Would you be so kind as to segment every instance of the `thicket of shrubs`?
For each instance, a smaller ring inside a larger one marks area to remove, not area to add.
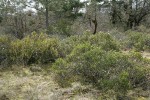
[[[26,64],[24,65],[35,63],[45,63],[54,62],[59,56],[58,48],[59,42],[59,40],[55,38],[51,38],[47,35],[42,33],[41,34],[33,33],[31,35],[27,36],[21,40],[17,39],[17,40],[10,41],[7,37],[2,37],[0,38],[1,44],[1,63],[8,62],[6,63],[13,64]]]
[[[139,32],[129,31],[127,33],[126,31],[127,38],[125,40],[125,45],[127,48],[134,49],[137,51],[142,51],[147,50],[145,51],[150,51],[150,34],[146,33]]]
[[[9,50],[11,40],[10,39],[8,36],[0,36],[0,62],[1,64],[3,60],[4,61],[7,57],[7,54]]]
[[[70,86],[72,82],[74,82],[78,81],[84,84],[91,84],[95,87],[103,91],[112,90],[113,90],[119,93],[126,94],[128,90],[136,88],[148,89],[149,83],[148,76],[149,70],[146,66],[150,64],[150,60],[145,60],[140,53],[136,52],[131,52],[128,54],[123,54],[119,48],[120,47],[118,42],[113,39],[109,34],[103,33],[99,33],[95,35],[90,35],[87,33],[80,36],[74,36],[67,39],[63,41],[63,48],[64,52],[62,53],[67,54],[63,57],[65,58],[60,58],[56,60],[52,67],[56,74],[55,79],[58,84],[63,87],[65,87]],[[148,45],[140,43],[143,45],[148,46]],[[144,42],[147,39],[143,39]],[[127,38],[130,40],[131,37]],[[138,49],[139,47],[136,49],[140,50],[142,49]],[[129,41],[127,42],[131,42],[133,41]]]
[[[120,46],[118,42],[108,34],[106,33],[102,33],[102,32],[95,34],[97,35],[92,35],[91,33],[87,31],[88,32],[86,32],[82,35],[78,35],[72,36],[66,39],[62,40],[60,44],[60,48],[62,49],[62,55],[65,56],[71,53],[71,52],[76,46],[80,44],[89,43],[91,45],[95,46],[100,47],[105,50],[108,51],[114,49],[112,50],[119,51]]]
[[[84,84],[91,84],[101,90],[109,90],[111,89],[124,93],[128,90],[137,87],[141,87],[145,88],[148,87],[148,83],[147,74],[148,73],[142,64],[143,62],[143,58],[141,58],[135,54],[127,55],[120,53],[122,52],[110,51],[106,51],[102,49],[99,47],[92,46],[89,44],[80,44],[74,48],[70,55],[69,55],[64,59],[60,58],[54,63],[53,68],[56,72],[57,74],[55,78],[58,83],[59,84],[63,87],[71,85],[72,82],[79,81]]]
[[[69,37],[63,40],[57,38],[51,37],[45,34],[41,34],[33,33],[31,35],[27,36],[21,40],[15,40],[17,39],[12,40],[5,36],[0,37],[0,60],[1,64],[5,64],[6,62],[9,64],[27,64],[25,65],[36,63],[53,63],[52,70],[55,74],[55,79],[58,84],[63,87],[70,86],[72,82],[78,81],[84,84],[90,84],[99,89],[103,91],[112,90],[117,91],[124,94],[130,89],[141,87],[144,89],[148,89],[148,85],[150,85],[148,79],[150,70],[145,66],[149,66],[150,62],[149,60],[143,58],[141,54],[136,52],[132,52],[128,54],[123,54],[121,51],[119,42],[114,39],[110,34],[104,33],[97,33],[95,36],[88,32],[87,32],[82,35],[78,35]],[[138,50],[150,50],[149,35],[145,36],[145,34],[131,32],[127,34],[128,38],[125,46],[129,46],[131,48],[135,48]]]

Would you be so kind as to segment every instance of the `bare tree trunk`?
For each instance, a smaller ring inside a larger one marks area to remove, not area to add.
[[[49,21],[47,20],[49,20],[49,16],[47,15],[49,15],[48,10],[49,12],[48,5],[48,0],[46,0],[46,10],[45,14],[46,20],[46,29],[48,34]]]
[[[92,20],[92,21],[94,25],[94,30],[93,34],[96,34],[97,30],[97,20],[96,15],[94,20]]]
[[[131,0],[129,0],[128,7],[128,15],[129,17],[127,23],[127,27],[128,29],[132,29],[134,21],[132,13],[132,5],[133,1]]]
[[[111,21],[114,26],[116,23],[116,14],[117,16],[116,7],[116,0],[112,0],[112,8]]]
[[[97,19],[97,10],[96,9],[97,9],[95,5],[95,18],[96,19],[92,20],[92,21],[94,25],[94,30],[93,34],[96,34],[97,30],[97,24],[98,26]]]
[[[24,30],[26,33],[27,29],[27,19],[25,14],[25,18],[24,25],[25,25]]]

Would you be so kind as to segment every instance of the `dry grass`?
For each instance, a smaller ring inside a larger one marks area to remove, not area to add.
[[[105,95],[105,94],[101,94],[100,91],[97,91],[88,86],[80,86],[82,85],[78,83],[74,83],[71,88],[60,88],[55,82],[53,78],[53,76],[49,71],[49,73],[37,66],[28,67],[24,67],[12,66],[14,67],[3,70],[0,69],[0,100],[103,100],[105,99],[101,99],[101,97],[104,97]],[[138,90],[133,90],[129,91],[128,96],[130,97],[134,97],[136,98],[132,100],[150,100],[150,91],[143,91],[140,89]],[[149,59],[150,59],[150,53],[146,52],[144,52],[140,54],[144,55],[142,56]],[[107,100],[115,100],[115,96],[111,93],[110,95],[106,95],[109,98],[104,100]],[[124,51],[122,52],[127,54],[130,52],[128,51]],[[148,98],[143,98],[146,97]]]
[[[47,76],[43,76],[42,72],[41,74],[33,75],[34,74],[27,69],[23,69],[24,71],[25,72],[19,73],[11,71],[3,72],[1,73],[0,82],[0,93],[1,95],[5,95],[12,100],[37,100],[35,99],[45,100],[53,94],[53,89],[55,89],[56,85],[52,80],[50,76],[46,75]]]
[[[15,68],[4,70],[0,70],[0,100],[104,100],[102,97],[108,97],[108,99],[104,99],[107,100],[116,100],[115,98],[115,94],[113,95],[112,93],[108,95],[106,94],[101,94],[100,91],[98,91],[89,86],[82,86],[81,84],[77,83],[72,84],[72,87],[68,88],[61,88],[55,83],[53,79],[53,75],[41,70],[42,71],[33,72],[28,68],[24,68],[16,66],[13,67]],[[139,97],[132,100],[150,100],[150,98],[143,98],[150,92],[144,92],[140,90],[135,90],[137,91],[129,91],[128,95],[137,97]]]
[[[144,58],[146,58],[150,59],[150,52],[143,52],[142,54]]]
[[[144,58],[150,59],[150,52],[148,52],[144,51],[146,52],[141,52],[141,54],[143,57]],[[128,50],[126,51],[121,51],[125,54],[127,54],[131,51]]]
[[[0,73],[0,100],[95,100],[95,96],[92,92],[88,92],[84,94],[79,93],[79,94],[75,92],[79,92],[82,88],[83,91],[85,89],[86,91],[86,88],[81,86],[77,84],[70,88],[66,88],[64,89],[59,87],[54,81],[52,77],[52,75],[48,74],[47,73],[43,71],[37,72],[31,72],[29,68],[19,68],[16,66],[15,65],[15,69],[7,70],[8,71],[1,70]],[[17,68],[19,69],[16,69]]]

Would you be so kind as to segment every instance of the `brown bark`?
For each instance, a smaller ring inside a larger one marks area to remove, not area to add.
[[[96,15],[94,20],[92,20],[92,21],[94,25],[94,30],[93,34],[96,34],[97,30],[97,23],[98,25]]]

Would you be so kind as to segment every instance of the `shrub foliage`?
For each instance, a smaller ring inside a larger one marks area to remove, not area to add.
[[[9,42],[6,41],[8,41],[7,39],[3,38],[2,38],[5,44],[1,45],[3,46],[7,46],[8,47],[3,47],[4,49],[3,48],[1,52],[4,56],[4,54],[8,57],[6,57],[12,65],[13,64],[24,64],[41,63],[53,62],[59,57],[58,48],[59,41],[57,40],[59,39],[53,38],[48,37],[48,35],[41,33],[42,34],[32,33],[31,35],[27,36],[21,40],[17,40]],[[1,43],[3,43],[2,41]],[[7,44],[5,43],[9,43]],[[9,44],[9,46],[7,45]]]
[[[73,36],[67,39],[60,44],[64,46],[65,47],[62,47],[64,51],[63,54],[65,55],[64,58],[61,58],[57,60],[56,61],[53,65],[53,69],[56,74],[55,79],[58,84],[63,87],[70,86],[72,82],[74,82],[78,81],[84,84],[91,84],[95,87],[103,91],[112,90],[121,92],[122,94],[126,94],[128,90],[139,87],[143,88],[148,87],[148,80],[147,76],[148,72],[145,67],[147,62],[146,63],[143,57],[142,57],[140,53],[135,52],[131,52],[128,54],[123,54],[119,49],[119,45],[109,34],[101,33],[94,35],[88,35],[88,33],[87,33],[80,36]]]
[[[71,53],[71,52],[77,45],[87,43],[93,46],[101,47],[103,49],[107,51],[112,50],[119,51],[119,43],[113,38],[108,34],[106,33],[101,33],[101,32],[94,35],[90,34],[92,33],[86,32],[82,35],[78,35],[72,36],[68,38],[63,40],[62,42],[61,40],[60,47],[61,47],[63,56],[65,56]]]
[[[150,34],[138,32],[130,31],[128,31],[127,33],[126,31],[127,37],[125,41],[127,42],[125,43],[128,48],[134,49],[138,51],[142,51],[140,50],[144,51],[145,50],[150,51]]]
[[[150,84],[148,83],[149,73],[150,72],[147,66],[149,66],[150,62],[149,60],[143,58],[141,54],[137,52],[131,52],[128,54],[124,54],[121,52],[120,45],[112,36],[106,33],[98,33],[94,35],[87,32],[82,35],[78,35],[72,36],[60,41],[59,39],[42,33],[38,34],[34,32],[30,35],[27,36],[20,40],[19,39],[15,40],[11,40],[6,36],[0,37],[0,63],[8,62],[10,64],[25,64],[25,65],[37,63],[43,63],[41,64],[49,63],[53,63],[52,70],[55,74],[55,79],[58,84],[63,87],[70,86],[72,82],[80,81],[83,84],[90,84],[99,89],[105,91],[111,90],[122,93],[122,94],[126,94],[129,89],[141,87],[144,89],[149,89],[147,88]],[[126,35],[129,36],[127,39],[126,45],[137,50],[149,50],[149,36],[145,37],[145,35],[140,33],[133,33],[131,32]]]

